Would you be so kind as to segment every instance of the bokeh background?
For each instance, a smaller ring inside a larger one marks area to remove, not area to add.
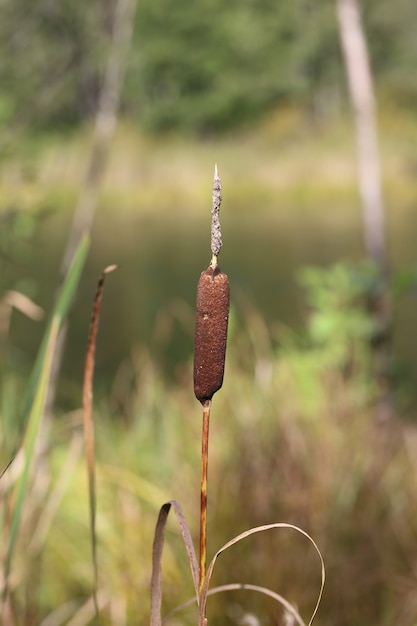
[[[336,626],[417,625],[416,333],[417,141],[417,6],[414,0],[361,0],[360,5],[375,87],[385,212],[385,247],[390,279],[380,276],[367,254],[357,177],[355,128],[334,0],[231,1],[111,0],[89,2],[2,0],[0,4],[0,154],[1,460],[4,467],[24,432],[20,404],[61,279],[63,259],[77,214],[91,223],[91,249],[69,320],[68,334],[57,384],[44,470],[49,480],[39,497],[34,480],[20,537],[13,579],[12,603],[17,624],[90,624],[92,580],[87,494],[81,435],[81,389],[90,315],[97,278],[104,267],[115,262],[120,269],[107,280],[100,325],[95,382],[97,441],[99,576],[103,624],[145,624],[148,618],[152,534],[159,506],[172,497],[180,500],[196,538],[198,525],[201,408],[193,396],[192,367],[195,292],[198,277],[210,260],[210,216],[213,169],[217,162],[223,185],[221,266],[231,282],[232,302],[225,385],[213,402],[209,492],[209,554],[234,535],[254,525],[278,521],[293,523],[311,533],[323,552],[329,578],[316,623]],[[238,546],[219,560],[213,583],[246,582],[269,586],[293,602],[308,623],[319,587],[320,570],[316,555],[301,537],[277,531]],[[218,624],[292,624],[282,608],[250,592],[233,592],[209,600],[208,621]],[[169,526],[164,571],[165,613],[192,595],[191,577],[177,528]],[[24,295],[44,311],[43,319],[24,303],[22,311],[10,306],[10,292]],[[375,302],[381,298],[391,303],[387,328],[382,329]],[[195,623],[194,609],[186,609],[169,623]],[[3,543],[7,542],[7,506],[3,507]]]

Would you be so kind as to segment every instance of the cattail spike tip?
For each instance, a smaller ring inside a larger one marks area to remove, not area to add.
[[[222,240],[219,217],[220,209],[222,198],[222,189],[221,182],[218,171],[217,164],[215,164],[212,198],[212,212],[211,233],[211,237],[212,265],[214,268],[217,264],[217,258],[220,252],[222,245]]]

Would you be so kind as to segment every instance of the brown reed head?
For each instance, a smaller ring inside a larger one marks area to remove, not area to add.
[[[194,358],[194,391],[197,398],[202,404],[210,400],[216,391],[221,388],[223,382],[230,299],[229,281],[227,275],[221,272],[218,266],[214,268],[210,265],[207,270],[202,273],[199,280],[197,294]]]
[[[203,405],[210,400],[216,391],[221,387],[223,382],[229,310],[230,298],[230,289],[227,275],[221,272],[220,268],[217,264],[217,258],[222,245],[219,217],[221,198],[221,183],[216,165],[214,173],[211,236],[212,259],[208,268],[200,276],[197,292],[194,357],[194,391],[197,398]]]

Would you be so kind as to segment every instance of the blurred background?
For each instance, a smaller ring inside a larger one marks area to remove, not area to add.
[[[209,555],[236,534],[253,525],[281,521],[296,524],[312,534],[322,550],[329,576],[317,623],[324,626],[417,625],[417,441],[416,418],[417,337],[414,330],[417,280],[417,49],[415,0],[361,0],[359,29],[369,53],[370,89],[356,101],[343,40],[342,10],[357,2],[326,0],[241,1],[93,0],[89,2],[0,0],[0,355],[1,413],[0,458],[4,467],[23,434],[20,402],[74,243],[83,231],[91,231],[91,248],[71,314],[53,406],[47,457],[48,483],[40,499],[34,487],[28,500],[12,582],[15,624],[89,624],[92,583],[89,541],[88,500],[81,442],[81,387],[92,302],[98,276],[104,267],[115,262],[120,269],[107,280],[98,340],[95,385],[97,441],[99,572],[103,623],[119,625],[147,623],[152,534],[159,506],[172,497],[180,499],[195,537],[198,527],[201,410],[191,387],[196,280],[210,261],[210,216],[213,170],[217,161],[223,186],[222,225],[224,247],[218,261],[231,282],[232,301],[225,384],[213,401],[209,491]],[[219,560],[213,583],[244,582],[269,586],[295,604],[307,623],[321,582],[319,562],[307,542],[286,530],[238,546]],[[357,167],[362,103],[379,135],[382,255],[374,255],[365,219],[366,205]],[[268,600],[243,591],[213,596],[208,605],[208,621],[218,624],[291,624],[289,615]],[[184,547],[174,524],[169,527],[165,560],[165,613],[193,594]],[[195,624],[193,609],[186,609],[169,623]]]

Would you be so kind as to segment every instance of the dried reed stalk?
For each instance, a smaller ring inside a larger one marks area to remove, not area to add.
[[[221,272],[220,268],[217,264],[217,260],[222,244],[219,216],[221,201],[221,182],[216,165],[214,175],[212,205],[211,245],[212,257],[209,267],[202,273],[198,283],[196,313],[194,357],[194,390],[196,397],[203,406],[202,449],[200,506],[200,535],[199,586],[200,592],[204,583],[206,571],[207,520],[207,481],[209,425],[211,402],[214,393],[221,388],[223,382],[230,298],[230,289],[227,275]]]
[[[93,600],[95,615],[95,620],[98,624],[99,607],[97,598],[98,576],[97,553],[96,526],[96,491],[95,468],[94,426],[93,415],[93,382],[95,366],[95,359],[96,343],[104,284],[106,275],[116,269],[117,265],[111,265],[104,269],[99,279],[94,299],[92,316],[90,326],[84,372],[83,393],[83,413],[85,448],[88,483],[90,515],[90,529],[92,544],[92,556],[94,581]]]

